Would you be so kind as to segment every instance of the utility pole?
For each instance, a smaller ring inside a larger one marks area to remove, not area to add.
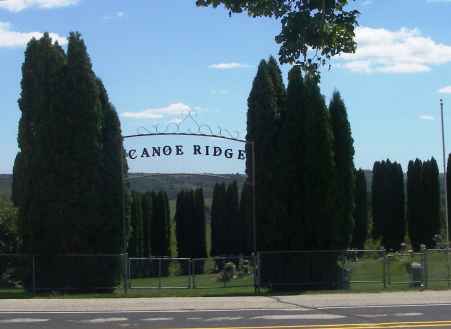
[[[447,164],[446,159],[445,142],[444,133],[444,125],[443,104],[443,99],[440,99],[441,124],[442,140],[443,161],[444,185],[444,190],[445,198],[444,202],[445,206],[444,205],[445,211],[445,219],[446,241],[446,248],[449,248],[449,235],[448,214],[448,210],[447,189],[447,173],[446,168]]]

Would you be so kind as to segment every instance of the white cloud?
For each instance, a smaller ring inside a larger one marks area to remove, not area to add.
[[[158,120],[167,119],[171,122],[175,122],[179,119],[193,112],[193,108],[183,103],[179,102],[177,103],[172,103],[165,107],[157,108],[149,108],[139,112],[126,112],[122,113],[122,117],[137,119],[143,119]]]
[[[105,20],[120,19],[125,17],[125,13],[121,11],[116,12],[114,15],[107,15],[103,17]]]
[[[77,4],[81,0],[0,0],[0,9],[4,9],[13,12],[18,12],[28,8],[33,8],[50,9],[55,8],[64,7]]]
[[[419,115],[419,119],[424,120],[433,121],[435,120],[434,116],[425,114],[421,114],[423,115]]]
[[[353,72],[370,73],[385,73],[394,74],[417,73],[430,71],[433,66],[444,64],[451,62],[451,46],[435,42],[430,38],[422,35],[418,29],[414,29],[402,28],[396,31],[392,31],[381,28],[359,27],[356,30],[357,51],[353,54],[344,54],[336,58],[344,63],[340,66]]]
[[[447,94],[451,94],[451,85],[443,87],[437,91],[439,92],[437,93]]]
[[[208,67],[212,69],[225,70],[235,69],[246,68],[250,67],[250,65],[240,63],[236,62],[230,62],[228,63],[222,63],[212,64],[208,66]]]
[[[24,47],[33,37],[37,39],[41,37],[44,34],[40,32],[19,32],[11,30],[11,24],[7,22],[0,22],[0,48],[9,48]],[[55,41],[62,45],[67,43],[67,39],[55,33],[50,33],[51,38]]]
[[[212,95],[225,95],[229,94],[229,91],[224,89],[219,89],[221,90],[212,90],[210,91]]]

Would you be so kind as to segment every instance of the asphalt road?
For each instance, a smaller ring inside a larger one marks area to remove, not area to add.
[[[141,310],[121,312],[117,310],[105,312],[93,311],[4,311],[0,309],[0,329],[35,329],[39,328],[66,329],[91,328],[95,329],[118,328],[158,329],[169,328],[241,328],[245,327],[260,328],[312,328],[337,329],[406,328],[451,328],[451,303],[444,303],[436,304],[430,303],[423,305],[418,304],[382,306],[384,305],[364,306],[359,305],[351,306],[297,307],[273,309],[255,309],[211,310],[151,311]]]

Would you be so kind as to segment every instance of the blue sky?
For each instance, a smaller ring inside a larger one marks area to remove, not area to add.
[[[272,19],[252,19],[243,14],[230,17],[224,9],[196,8],[194,0],[129,0],[0,0],[0,168],[0,173],[10,173],[17,150],[18,99],[20,91],[21,67],[26,41],[44,31],[54,32],[54,37],[63,41],[70,31],[80,31],[88,46],[95,72],[101,77],[120,116],[124,134],[134,134],[141,126],[151,130],[157,124],[163,128],[167,122],[177,122],[190,110],[198,122],[205,123],[217,130],[218,125],[245,136],[247,99],[259,60],[279,51],[274,39],[280,28],[280,22]],[[445,107],[447,143],[451,150],[451,39],[450,27],[451,0],[357,0],[352,4],[361,11],[360,26],[357,32],[358,52],[334,60],[332,70],[323,72],[321,86],[327,101],[335,88],[340,91],[348,108],[356,149],[355,162],[357,167],[371,168],[374,161],[388,158],[401,162],[405,170],[409,159],[435,157],[441,161],[439,99],[444,98]],[[188,156],[182,159],[162,159],[130,164],[133,171],[166,172],[243,172],[244,162],[239,160],[207,157],[202,160]],[[187,149],[193,144],[228,145],[212,140],[145,139],[138,144],[129,140],[127,147],[155,146],[184,144]],[[290,67],[285,64],[282,68],[285,78]],[[238,144],[232,144],[233,149],[243,148]]]

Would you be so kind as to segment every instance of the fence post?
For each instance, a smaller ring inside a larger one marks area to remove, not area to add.
[[[450,250],[448,245],[447,248],[447,252],[446,250],[447,256],[447,276],[448,290],[450,287],[450,265],[449,250]]]
[[[196,276],[195,267],[196,259],[191,259],[190,264],[190,268],[192,279],[192,288],[195,289],[196,287]]]
[[[423,285],[426,290],[428,287],[428,250],[425,248],[423,251],[423,267],[422,265],[423,271]]]
[[[32,255],[32,292],[34,296],[36,293],[36,259],[35,255]]]
[[[122,258],[123,262],[123,276],[124,294],[127,295],[128,293],[128,269],[129,267],[128,262],[129,264],[128,257],[128,253],[124,253]]]
[[[193,284],[192,271],[192,259],[188,259],[188,289],[189,289],[193,288]],[[182,269],[183,271],[183,267],[182,265]]]
[[[162,270],[161,261],[163,259],[159,258],[158,261],[158,289],[161,289],[161,274]]]
[[[384,289],[387,288],[387,271],[388,259],[386,251],[383,247],[381,250],[383,253],[383,285]]]
[[[254,273],[254,280],[255,292],[258,296],[260,293],[260,287],[261,281],[260,283],[261,275],[261,269],[260,256],[260,252],[255,253],[257,254],[253,254],[254,262],[255,266]]]

